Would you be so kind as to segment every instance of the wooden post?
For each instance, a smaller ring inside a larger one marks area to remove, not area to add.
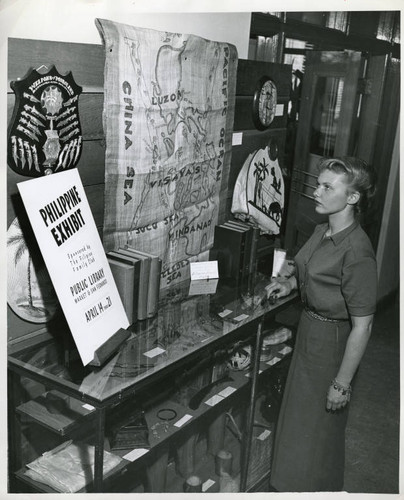
[[[104,448],[105,421],[105,408],[98,408],[96,416],[96,437],[94,465],[94,492],[102,492],[103,478],[103,470]]]
[[[166,492],[167,471],[168,461],[168,447],[166,446],[163,450],[159,451],[158,455],[153,462],[149,462],[147,466],[146,474],[148,486],[147,487],[148,491],[152,493],[162,493]]]
[[[199,436],[198,432],[191,435],[177,447],[176,454],[176,470],[182,477],[187,478],[193,474],[195,469],[195,452],[196,444]]]
[[[227,418],[225,412],[218,415],[209,426],[208,431],[208,453],[209,453],[215,456],[219,450],[223,449],[224,447],[226,419]]]

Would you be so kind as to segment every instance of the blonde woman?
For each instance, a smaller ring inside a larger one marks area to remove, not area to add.
[[[317,187],[314,194],[316,213],[328,215],[328,223],[318,225],[311,237],[295,257],[296,275],[286,280],[273,281],[267,288],[268,296],[284,297],[295,289],[299,290],[304,307],[299,323],[294,351],[280,411],[275,439],[271,477],[271,484],[278,491],[298,492],[313,491],[342,491],[344,478],[345,430],[352,391],[351,384],[365,350],[371,331],[376,305],[377,274],[375,258],[371,243],[358,221],[358,216],[364,209],[374,190],[374,174],[365,162],[356,158],[346,157],[320,160]]]

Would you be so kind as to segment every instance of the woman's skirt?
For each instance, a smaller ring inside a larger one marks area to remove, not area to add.
[[[326,412],[326,397],[328,389],[340,366],[351,327],[349,321],[328,322],[313,318],[304,310],[298,326],[296,342],[283,397],[276,430],[271,477],[271,485],[280,492],[341,491],[343,487],[345,448],[345,430],[348,413],[348,406],[336,412]]]

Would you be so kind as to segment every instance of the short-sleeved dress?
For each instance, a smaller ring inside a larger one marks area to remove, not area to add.
[[[291,492],[326,491],[341,491],[343,487],[345,448],[345,431],[349,405],[342,410],[333,413],[326,411],[326,394],[332,380],[337,374],[351,329],[350,316],[365,316],[373,314],[376,308],[377,279],[376,262],[371,243],[359,223],[355,221],[351,226],[330,237],[326,237],[327,224],[318,225],[313,234],[296,256],[297,282],[305,309],[300,318],[294,351],[289,371],[276,430],[271,475],[271,485],[279,491]]]

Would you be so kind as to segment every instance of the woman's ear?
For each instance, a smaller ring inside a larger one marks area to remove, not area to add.
[[[354,205],[357,204],[360,198],[360,193],[357,191],[352,191],[348,196],[348,204]]]

